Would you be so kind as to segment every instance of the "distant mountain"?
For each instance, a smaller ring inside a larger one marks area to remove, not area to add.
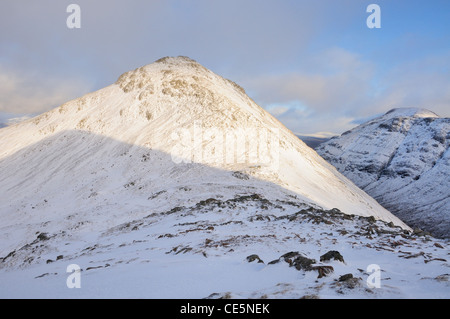
[[[331,137],[321,137],[302,135],[295,135],[302,140],[305,144],[314,149],[318,147],[321,144],[329,140],[330,140]]]
[[[39,116],[0,130],[0,297],[67,298],[246,298],[376,297],[448,296],[446,277],[449,272],[444,242],[418,234],[347,179],[279,122],[250,99],[239,85],[216,74],[188,57],[167,57],[145,66],[125,73],[112,85],[69,102]],[[373,264],[381,264],[383,280],[378,290],[366,284],[374,272]],[[71,289],[70,272],[74,265],[80,268],[81,289]],[[427,264],[417,262],[417,258],[425,260]]]
[[[440,117],[434,113],[425,109],[407,108],[392,109],[382,116],[369,121],[322,144],[317,148],[317,152],[333,165],[342,173],[373,197],[385,207],[410,225],[424,229],[439,237],[450,238],[450,119]]]
[[[6,127],[7,126],[16,124],[31,118],[32,117],[36,116],[38,114],[16,114],[6,113],[0,112],[0,128]]]

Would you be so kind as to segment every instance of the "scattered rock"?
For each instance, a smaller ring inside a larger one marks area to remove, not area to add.
[[[437,243],[435,243],[434,246],[442,249],[444,248],[441,244]]]
[[[349,273],[344,275],[343,275],[339,277],[338,281],[341,282],[346,281],[352,278],[353,278],[353,274]]]
[[[314,295],[305,295],[300,298],[301,299],[319,299],[321,298],[317,295],[313,294]]]
[[[234,171],[232,174],[233,177],[243,180],[248,180],[249,178],[250,177],[246,174],[242,172],[238,171]]]
[[[373,216],[369,216],[367,219],[368,222],[371,223],[375,223],[376,221],[375,217]]]
[[[312,270],[317,270],[319,274],[318,277],[319,278],[321,278],[326,276],[330,274],[334,271],[334,268],[331,266],[315,266],[310,269]]]
[[[431,236],[431,234],[430,233],[419,228],[414,228],[413,230],[413,234],[417,236]]]
[[[255,254],[253,254],[248,256],[247,255],[246,260],[250,263],[256,260],[259,263],[264,263],[263,260],[261,260],[259,256]]]
[[[449,279],[450,275],[448,274],[443,274],[441,275],[440,275],[434,278],[436,281],[443,282],[449,282]]]
[[[271,265],[276,264],[280,262],[280,259],[275,259],[277,260],[273,260],[268,263],[268,265]]]
[[[297,270],[304,270],[308,271],[312,269],[311,265],[317,262],[313,259],[310,259],[301,255],[298,251],[291,251],[281,256],[278,260],[279,261],[273,260],[275,261],[270,262],[270,264],[274,264],[281,260],[283,260],[288,263],[290,267],[294,266]]]
[[[37,237],[38,240],[44,241],[49,239],[50,237],[49,238],[47,233],[40,233]]]
[[[330,261],[332,259],[345,263],[343,256],[337,251],[333,251],[335,250],[331,251],[330,251],[320,257],[320,261],[322,262],[326,261]]]
[[[306,257],[299,255],[301,256],[297,256],[293,261],[291,266],[293,266],[298,270],[304,270],[306,271],[313,270],[312,264],[316,263],[317,262],[313,259],[310,259]]]
[[[318,279],[328,275],[334,271],[333,267],[329,266],[321,265],[313,266],[317,260],[308,258],[302,255],[296,251],[291,251],[281,256],[279,259],[269,262],[269,265],[278,263],[282,260],[288,263],[290,267],[294,267],[298,270],[311,271],[318,271]]]
[[[44,273],[35,277],[34,278],[36,279],[44,277],[50,275],[57,275],[57,273]]]
[[[337,292],[341,294],[345,294],[345,290],[348,289],[354,289],[358,287],[362,287],[361,280],[363,279],[355,277],[350,273],[340,276],[338,280],[331,284],[331,287],[337,289]]]
[[[110,267],[110,265],[108,262],[107,264],[98,266],[88,267],[87,266],[86,271],[89,270],[97,269],[101,268],[105,268]]]

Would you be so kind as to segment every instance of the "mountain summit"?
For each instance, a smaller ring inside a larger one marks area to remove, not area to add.
[[[316,151],[330,162],[341,172],[376,199],[385,207],[411,225],[427,230],[437,236],[450,238],[450,154],[449,150],[450,138],[450,119],[440,117],[429,110],[413,108],[396,108],[381,116],[365,123],[319,146]]]
[[[42,115],[0,130],[0,297],[108,297],[147,298],[289,297],[296,298],[313,294],[363,296],[369,297],[361,270],[373,271],[368,265],[396,260],[382,273],[392,278],[388,286],[400,287],[397,293],[409,292],[409,286],[421,287],[420,280],[433,268],[433,276],[449,273],[442,260],[446,249],[435,251],[434,243],[411,234],[410,228],[357,187],[248,97],[240,86],[215,74],[191,59],[184,57],[168,57],[124,74],[112,85],[69,102]],[[80,268],[81,289],[68,289],[75,285],[68,273]],[[416,265],[409,260],[418,256],[432,262],[430,268]],[[435,279],[426,285],[440,292],[447,287]],[[380,296],[398,295],[389,289],[381,291]],[[399,275],[397,267],[411,270]],[[403,245],[410,247],[404,253]]]

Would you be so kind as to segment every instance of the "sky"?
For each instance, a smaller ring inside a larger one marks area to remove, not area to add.
[[[70,100],[114,83],[122,73],[153,62],[164,56],[188,56],[220,75],[232,80],[242,86],[253,100],[276,117],[296,134],[339,134],[375,116],[397,107],[416,107],[428,109],[444,117],[450,117],[450,0],[322,0],[318,1],[288,0],[132,0],[128,1],[106,0],[0,0],[0,123],[16,118],[35,115],[52,109]],[[380,9],[381,28],[368,28],[366,21],[372,13],[366,11],[368,4],[377,4]],[[80,6],[80,28],[68,28],[66,21],[71,14],[66,8],[73,3]]]

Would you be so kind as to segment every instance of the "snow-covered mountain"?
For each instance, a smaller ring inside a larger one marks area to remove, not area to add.
[[[447,281],[444,243],[411,234],[411,229],[347,179],[270,115],[253,102],[238,85],[217,75],[187,57],[166,58],[121,75],[116,83],[63,105],[38,117],[0,129],[0,297],[137,297],[166,298],[223,296],[264,297],[339,296],[342,292],[361,296],[401,295],[407,292],[390,288],[367,294],[363,278],[368,264],[383,264],[383,270],[395,272],[398,263],[412,271],[413,277],[397,276],[393,281],[395,285],[403,285],[405,278],[435,287],[431,293],[441,297]],[[74,263],[81,267],[82,289],[68,289],[66,267]],[[320,256],[337,248],[343,256],[337,262]],[[409,258],[423,258],[430,266],[416,270]],[[317,275],[325,279],[320,285],[315,283]],[[340,275],[354,273],[342,281]]]
[[[392,110],[381,116],[363,124],[319,146],[316,151],[336,167],[341,172],[377,200],[385,207],[410,225],[426,230],[437,236],[450,238],[450,119],[440,117],[434,113],[425,109],[407,108],[400,108]]]

